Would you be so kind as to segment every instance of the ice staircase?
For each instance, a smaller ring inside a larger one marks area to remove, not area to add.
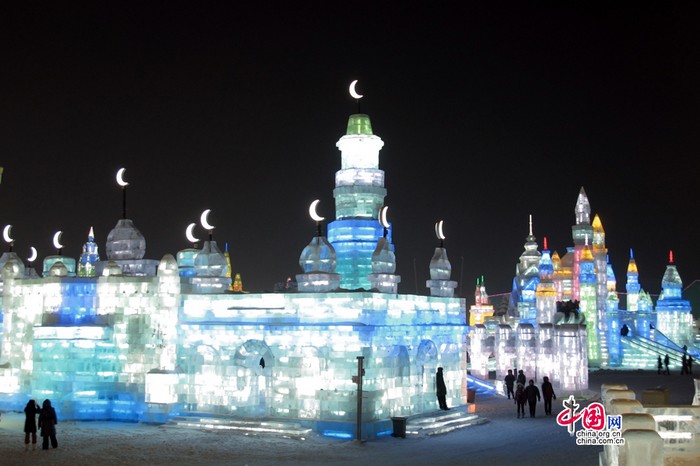
[[[623,337],[621,341],[623,346],[624,356],[623,365],[639,369],[656,369],[659,355],[663,359],[667,353],[669,355],[670,363],[670,367],[674,369],[681,367],[682,355],[682,351],[672,347],[667,346],[655,341],[639,336],[633,337]]]
[[[409,418],[406,425],[406,434],[410,436],[429,436],[446,433],[471,426],[487,423],[489,420],[472,413],[468,413],[465,409],[459,408],[455,408],[447,411],[441,411]]]
[[[175,416],[166,423],[167,427],[197,429],[211,431],[219,430],[232,431],[246,435],[283,437],[302,440],[308,437],[311,433],[312,429],[304,427],[300,424],[295,422],[283,422],[268,420],[244,419],[230,416],[190,413],[185,415]]]

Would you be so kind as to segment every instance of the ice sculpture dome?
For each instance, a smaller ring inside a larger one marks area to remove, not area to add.
[[[682,287],[683,284],[680,275],[677,270],[675,265],[668,265],[662,279],[662,288],[673,287]]]
[[[49,269],[49,276],[54,277],[64,277],[68,276],[68,270],[64,263],[60,261],[56,261]]]
[[[212,240],[204,241],[203,247],[195,257],[194,264],[195,270],[195,275],[199,277],[225,277],[228,271],[228,267],[225,255],[221,251],[218,247],[216,241]]]
[[[437,247],[430,262],[430,276],[432,280],[449,280],[451,275],[451,263],[447,257],[446,248]]]
[[[303,250],[299,259],[299,263],[304,273],[312,273],[316,272],[329,273],[333,273],[336,266],[336,255],[335,250],[331,244],[327,241],[325,237],[319,236],[315,236]]]
[[[5,263],[2,267],[2,278],[8,277],[15,278],[23,277],[25,272],[25,267],[23,263],[15,253],[9,252],[11,253],[5,253],[9,256]]]
[[[144,237],[130,219],[120,219],[108,235],[106,245],[106,251],[108,260],[140,260],[145,256],[146,246],[146,242]]]

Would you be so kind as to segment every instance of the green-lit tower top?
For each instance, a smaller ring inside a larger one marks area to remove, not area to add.
[[[373,135],[371,123],[369,116],[366,114],[354,114],[349,117],[347,128],[346,135]]]

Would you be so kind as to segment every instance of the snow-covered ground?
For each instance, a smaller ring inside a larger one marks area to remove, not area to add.
[[[477,415],[490,419],[488,423],[441,435],[401,438],[386,437],[363,443],[326,438],[313,434],[304,440],[264,437],[253,437],[231,432],[210,432],[163,426],[108,422],[59,422],[57,427],[58,449],[25,451],[23,441],[23,413],[3,413],[0,423],[0,464],[7,466],[32,464],[109,466],[114,465],[335,465],[428,465],[432,466],[477,464],[486,465],[543,465],[547,464],[596,465],[601,446],[577,446],[565,429],[557,425],[554,416],[544,418],[542,403],[538,404],[538,418],[516,419],[513,402],[499,396],[477,400]],[[627,383],[641,398],[641,390],[660,386],[670,389],[672,404],[691,404],[694,392],[693,377],[676,375],[666,376],[644,371],[628,372],[599,371],[590,375],[590,389],[598,392],[601,383]],[[554,402],[555,414],[561,409],[561,396]]]

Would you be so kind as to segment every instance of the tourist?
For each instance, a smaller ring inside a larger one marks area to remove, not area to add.
[[[43,403],[39,416],[39,429],[41,429],[41,435],[43,439],[42,448],[46,450],[48,449],[49,439],[53,448],[57,448],[58,444],[56,436],[56,430],[55,426],[57,423],[57,418],[55,410],[51,405],[50,399],[46,399]]]
[[[436,375],[436,384],[437,396],[440,409],[444,410],[448,410],[446,402],[446,391],[447,393],[446,386],[444,381],[443,372],[443,367],[438,367]]]
[[[670,355],[666,354],[664,359],[665,371],[664,373],[667,375],[670,375],[669,364],[670,361],[669,356]]]
[[[523,372],[523,370],[519,370],[516,382],[522,384],[524,387],[526,383],[526,377]]]
[[[510,368],[507,375],[506,375],[504,380],[506,388],[507,394],[508,399],[510,399],[512,394],[515,397],[514,393],[513,388],[514,390],[515,377],[512,370]]]
[[[40,409],[37,403],[33,399],[29,401],[24,409],[25,415],[24,434],[25,432],[25,450],[29,450],[30,436],[33,451],[36,447],[37,439],[37,429],[36,416],[40,413]]]
[[[686,374],[688,373],[687,360],[685,352],[682,356],[682,362],[681,375]]]
[[[528,386],[524,390],[527,401],[529,406],[530,415],[531,419],[535,417],[536,403],[541,400],[539,389],[534,385],[534,381],[531,379]]]
[[[657,369],[657,374],[661,374],[663,369],[663,363],[660,355],[658,356]]]
[[[553,390],[553,387],[547,376],[543,377],[542,390],[542,396],[544,400],[544,405],[545,415],[552,415],[552,399],[556,399],[556,396]]]
[[[522,413],[522,418],[524,418],[524,408],[526,400],[527,399],[524,390],[524,384],[518,383],[515,391],[514,398],[514,402],[516,405],[517,413],[517,417],[520,418]]]
[[[692,369],[693,359],[691,355],[688,355],[687,362],[687,372],[692,375]]]

